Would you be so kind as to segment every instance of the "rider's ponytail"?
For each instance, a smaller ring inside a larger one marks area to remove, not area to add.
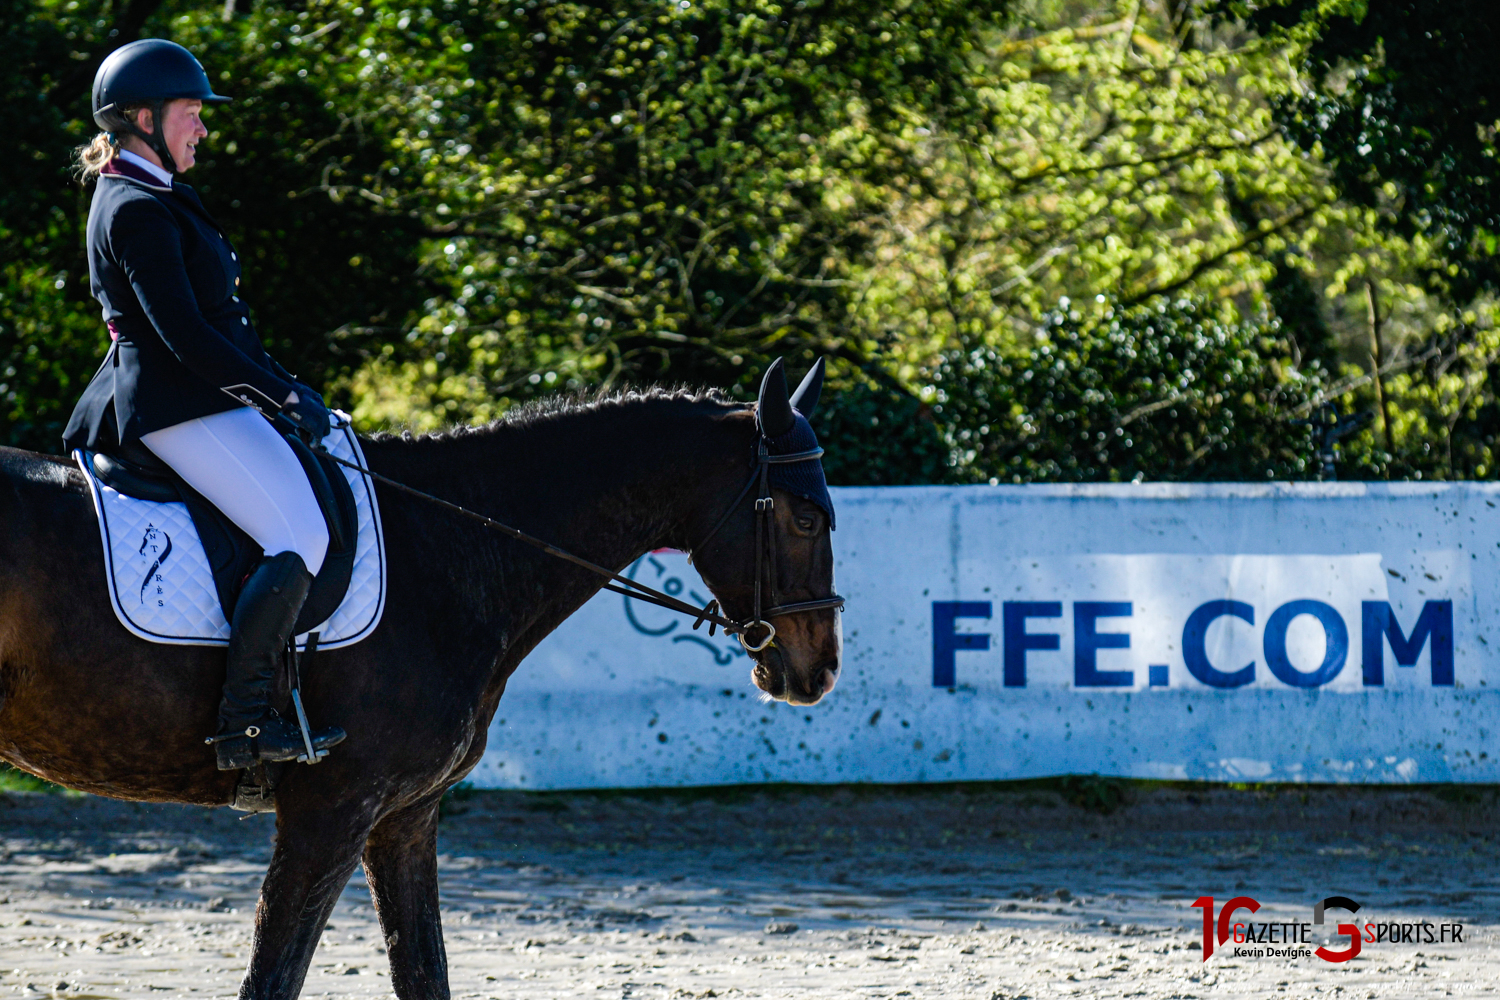
[[[112,141],[109,132],[99,132],[90,143],[77,147],[75,152],[74,172],[81,184],[95,179],[104,167],[118,155],[119,149]]]

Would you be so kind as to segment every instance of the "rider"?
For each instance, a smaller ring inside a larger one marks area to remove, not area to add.
[[[306,751],[299,729],[270,709],[269,696],[276,666],[330,542],[326,522],[296,454],[264,415],[281,414],[319,441],[330,432],[330,416],[319,393],[298,381],[265,353],[240,295],[241,261],[193,190],[174,179],[194,165],[196,143],[208,134],[199,116],[204,104],[229,101],[215,93],[201,65],[188,50],[164,39],[127,43],[107,57],[96,72],[92,97],[93,119],[103,131],[77,153],[80,178],[97,181],[86,233],[92,294],[101,302],[113,345],[73,412],[63,436],[68,447],[106,451],[138,441],[254,539],[266,554],[248,575],[233,609],[225,680],[215,740],[218,768],[233,771],[261,761],[290,761]],[[315,749],[330,747],[344,739],[343,730],[333,727],[313,733]]]

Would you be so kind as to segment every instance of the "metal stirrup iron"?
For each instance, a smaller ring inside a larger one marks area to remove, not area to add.
[[[315,750],[308,721],[300,694],[300,670],[302,657],[310,660],[317,649],[321,632],[310,632],[304,654],[299,655],[295,647],[295,637],[291,640],[289,653],[291,657],[293,686],[291,692],[291,696],[298,724],[306,752],[295,759],[298,763],[315,764],[328,755],[328,750]]]

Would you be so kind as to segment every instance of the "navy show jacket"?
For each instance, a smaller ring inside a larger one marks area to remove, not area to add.
[[[298,387],[294,379],[265,352],[238,291],[242,273],[238,256],[192,188],[177,182],[169,188],[138,166],[116,159],[98,178],[88,221],[87,240],[92,295],[99,300],[114,344],[77,404],[63,435],[66,447],[108,448],[113,442],[128,443],[151,431],[248,404],[275,409]]]

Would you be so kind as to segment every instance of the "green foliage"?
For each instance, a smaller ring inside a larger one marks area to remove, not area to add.
[[[80,794],[72,792],[6,764],[0,764],[0,793],[11,792],[29,792],[62,793],[73,795]]]
[[[826,388],[812,423],[825,450],[824,465],[828,481],[834,485],[914,485],[947,482],[953,475],[948,463],[949,449],[931,408],[908,393],[865,383],[834,379]]]
[[[4,434],[0,443],[30,445],[50,452],[56,449],[76,398],[97,366],[101,340],[98,304],[87,296],[86,271],[83,286],[69,270],[48,265],[43,253],[35,264],[22,255],[0,260],[0,427]],[[60,242],[81,238],[69,227],[59,224],[52,237]]]
[[[0,160],[0,443],[45,443],[53,449],[82,383],[78,381],[81,369],[93,370],[87,359],[98,349],[98,305],[87,297],[86,271],[81,270],[80,200],[67,181],[68,149],[78,140],[65,115],[38,88],[37,65],[66,66],[69,39],[27,0],[0,0],[0,33],[6,37],[6,58],[0,62],[0,99],[10,111],[7,115],[10,152]]]
[[[989,38],[975,81],[982,119],[917,121],[899,137],[930,164],[919,185],[891,188],[862,310],[871,326],[901,339],[901,348],[939,350],[957,341],[979,339],[996,346],[1029,341],[1042,315],[1063,295],[1092,312],[1097,294],[1129,305],[1187,287],[1249,298],[1248,292],[1271,275],[1277,255],[1310,247],[1337,218],[1316,164],[1279,136],[1266,99],[1290,86],[1282,52],[1260,40],[1229,29],[1196,37],[1168,11],[1149,16],[1138,3],[1035,4],[1026,5],[1012,27]]]
[[[83,243],[90,193],[69,177],[72,148],[94,136],[86,102],[93,69],[113,30],[139,31],[176,37],[195,48],[214,74],[215,84],[238,99],[207,119],[213,132],[200,149],[201,162],[188,177],[240,249],[246,267],[245,290],[266,343],[290,368],[316,384],[352,372],[402,329],[423,298],[417,258],[422,234],[420,220],[376,215],[369,203],[328,197],[323,185],[338,171],[371,171],[384,163],[387,151],[376,123],[361,120],[360,94],[310,85],[300,62],[273,56],[283,45],[258,41],[259,19],[223,25],[216,10],[206,15],[185,5],[141,2],[115,15],[107,6],[0,0],[0,29],[7,34],[7,60],[0,67],[0,93],[15,112],[11,130],[12,152],[0,167],[0,443],[54,452],[74,402],[108,345],[97,303],[90,298]]]
[[[433,299],[403,345],[390,345],[373,379],[354,383],[366,403],[355,415],[368,420],[484,419],[537,392],[623,380],[707,382],[751,391],[765,362],[778,354],[827,353],[873,373],[879,368],[851,322],[854,266],[871,240],[865,219],[880,210],[867,195],[899,176],[914,184],[924,165],[914,151],[886,141],[912,120],[969,110],[968,64],[984,30],[999,23],[1001,3],[916,0],[896,12],[840,0],[781,5],[760,1],[675,4],[636,0],[627,3],[481,4],[417,12],[384,2],[368,6],[361,52],[381,114],[401,123],[392,164],[360,192],[391,211],[416,213],[434,235],[425,263],[448,294]],[[421,62],[384,57],[419,45],[433,49]],[[373,390],[381,380],[418,390],[384,394]]]
[[[64,156],[37,155],[43,151],[61,151],[74,139],[65,115],[37,85],[36,66],[66,66],[69,45],[64,33],[28,0],[0,0],[0,34],[6,38],[5,58],[0,61],[0,94],[7,108],[7,138],[12,151],[0,163],[0,247],[8,260],[22,253],[36,255],[39,242],[34,227],[48,215],[53,195],[66,174],[67,162]],[[70,245],[59,249],[65,258],[76,255],[77,247]]]
[[[1331,166],[1333,179],[1344,195],[1364,205],[1387,208],[1386,223],[1406,238],[1421,234],[1444,245],[1443,265],[1430,269],[1426,277],[1464,303],[1482,291],[1500,291],[1500,187],[1497,183],[1497,130],[1500,126],[1500,22],[1493,0],[1289,0],[1283,4],[1228,4],[1250,14],[1250,24],[1264,31],[1282,29],[1310,37],[1306,45],[1296,49],[1298,67],[1315,85],[1298,94],[1288,94],[1277,103],[1277,118],[1301,147],[1319,150]]]
[[[379,213],[365,199],[328,196],[327,179],[346,173],[367,176],[383,168],[386,150],[379,122],[357,121],[350,94],[337,101],[284,66],[269,67],[264,58],[231,45],[200,46],[203,58],[223,67],[219,86],[238,95],[237,101],[214,111],[210,149],[188,177],[242,253],[245,293],[266,348],[291,371],[317,384],[350,374],[401,332],[429,286],[419,272],[418,252],[425,233],[419,219]]]
[[[1344,442],[1343,476],[1448,478],[1493,475],[1500,348],[1494,282],[1494,68],[1479,0],[1243,4],[1244,22],[1165,0],[917,0],[886,7],[848,1],[444,0],[258,0],[232,8],[173,0],[0,0],[10,59],[0,69],[16,151],[0,168],[0,441],[49,450],[106,343],[81,256],[88,194],[66,179],[69,149],[94,132],[84,112],[93,66],[110,45],[142,34],[172,37],[194,49],[233,104],[214,110],[193,182],[246,260],[245,294],[272,352],[371,428],[489,420],[535,394],[629,381],[710,383],[749,400],[765,363],[781,354],[799,371],[821,353],[834,362],[817,422],[835,483],[1310,477],[1316,469],[1303,419],[1326,397],[1356,410],[1375,406],[1374,335],[1384,337],[1380,382],[1393,417]]]
[[[975,479],[1010,482],[1169,480],[1253,480],[1306,478],[1311,466],[1307,431],[1291,421],[1305,411],[1327,376],[1320,368],[1298,369],[1277,323],[1232,322],[1198,304],[1182,301],[1106,311],[1096,322],[1064,302],[1048,317],[1034,347],[1010,355],[982,345],[947,353],[932,375],[934,410],[949,429],[957,466]]]

